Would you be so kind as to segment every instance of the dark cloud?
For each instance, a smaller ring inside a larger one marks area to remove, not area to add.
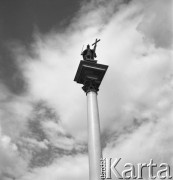
[[[18,65],[13,55],[13,54],[6,46],[0,45],[0,78],[1,82],[5,84],[10,91],[15,94],[20,94],[24,92],[25,92],[26,84],[22,74],[21,70]]]
[[[102,148],[106,148],[107,146],[107,144],[112,143],[114,147],[115,144],[117,146],[122,142],[118,139],[121,139],[121,137],[127,137],[131,134],[132,134],[142,126],[146,123],[148,123],[150,120],[146,118],[138,119],[140,118],[133,118],[132,122],[129,124],[124,124],[124,127],[122,127],[118,129],[117,130],[112,132],[113,131],[109,131],[109,129],[105,129],[103,133],[101,134],[101,138]]]
[[[48,137],[43,126],[42,127],[42,122],[47,121],[52,121],[57,123],[61,122],[56,112],[44,101],[40,101],[36,103],[35,103],[33,107],[33,112],[31,113],[32,115],[29,121],[28,122],[28,132],[23,132],[23,134],[21,140],[19,141],[18,146],[20,150],[20,152],[26,153],[26,152],[30,154],[31,155],[31,159],[29,165],[30,168],[38,167],[42,167],[50,165],[55,159],[68,155],[85,154],[87,151],[87,147],[83,143],[83,148],[80,149],[80,150],[75,147],[71,149],[66,149],[58,147],[57,147],[51,142],[50,137]],[[62,135],[58,134],[57,139],[61,136],[64,136],[70,139],[74,138],[69,134]],[[44,146],[41,146],[40,148],[34,145],[35,146],[31,145],[34,143],[40,143]]]
[[[29,134],[33,137],[39,141],[44,141],[42,140],[47,139],[46,135],[41,125],[41,122],[46,121],[54,121],[58,122],[59,120],[58,116],[57,115],[54,110],[47,105],[44,101],[39,101],[41,102],[38,102],[33,105],[33,109],[32,116],[28,122],[28,126],[30,130],[27,134]]]
[[[1,0],[0,3],[0,37],[5,40],[12,39],[22,40],[23,42],[27,43],[32,40],[32,34],[34,30],[35,26],[36,27],[43,33],[45,33],[58,26],[63,26],[67,25],[77,10],[79,6],[80,2],[79,0],[75,0],[71,1],[66,0],[60,1],[54,0],[48,1],[50,0],[17,0],[13,1],[9,0]]]

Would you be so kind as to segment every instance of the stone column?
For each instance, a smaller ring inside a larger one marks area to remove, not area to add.
[[[101,174],[100,169],[100,160],[102,156],[101,146],[100,137],[100,128],[99,115],[97,97],[97,92],[92,90],[91,90],[87,92],[87,113],[88,131],[88,145],[89,163],[89,174],[90,180],[98,180],[102,179],[100,177]]]

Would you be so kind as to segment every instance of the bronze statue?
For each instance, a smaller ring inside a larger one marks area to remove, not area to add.
[[[96,55],[96,51],[95,53],[97,44],[100,40],[101,39],[98,40],[96,39],[95,43],[92,44],[92,47],[94,44],[94,48],[92,49],[90,49],[90,45],[88,43],[87,48],[80,54],[82,55],[84,60],[90,60],[88,61],[93,60],[94,60],[94,58],[98,57]]]

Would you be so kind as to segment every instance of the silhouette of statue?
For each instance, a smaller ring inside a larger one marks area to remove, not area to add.
[[[87,48],[80,54],[82,55],[84,60],[90,60],[88,61],[93,60],[94,60],[94,58],[98,57],[96,55],[96,51],[95,53],[97,44],[100,40],[101,39],[98,40],[96,39],[95,43],[91,44],[95,46],[94,47],[93,49],[90,49],[90,45],[88,43]]]

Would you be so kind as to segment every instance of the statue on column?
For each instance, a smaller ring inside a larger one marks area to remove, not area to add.
[[[90,61],[95,60],[93,59],[97,57],[96,54],[96,48],[97,44],[100,40],[101,39],[98,40],[96,39],[95,43],[94,43],[91,45],[95,47],[92,49],[90,49],[90,45],[88,43],[87,48],[80,54],[83,56],[83,60],[87,60],[86,61],[88,60]]]

